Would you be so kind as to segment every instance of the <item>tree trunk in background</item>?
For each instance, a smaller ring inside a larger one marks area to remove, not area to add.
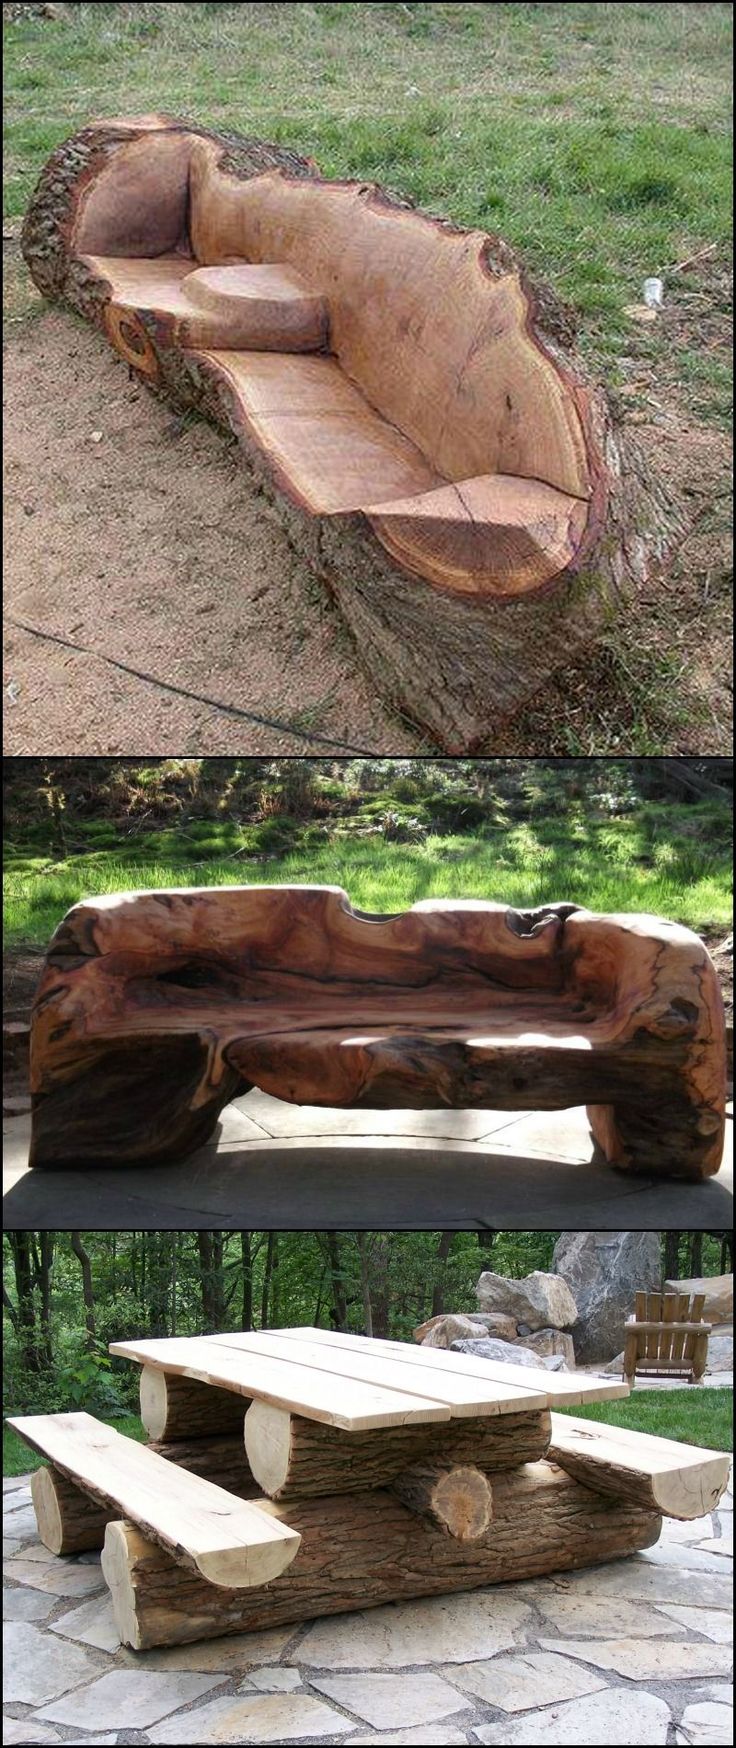
[[[478,1248],[482,1251],[487,1252],[491,1252],[496,1236],[496,1232],[491,1229],[480,1229],[477,1233]],[[488,1258],[484,1258],[484,1266],[487,1266]]]
[[[82,1242],[81,1234],[77,1232],[70,1232],[71,1247],[80,1262],[82,1274],[82,1287],[85,1312],[85,1324],[87,1332],[87,1344],[89,1348],[94,1348],[96,1337],[95,1306],[90,1257]]]
[[[241,1254],[243,1279],[242,1294],[241,1325],[242,1331],[251,1331],[253,1327],[253,1265],[252,1234],[248,1231],[241,1231]]]
[[[690,1257],[690,1273],[691,1277],[697,1277],[702,1275],[702,1232],[696,1231],[691,1234]]]
[[[148,1258],[147,1276],[148,1280],[148,1325],[151,1335],[157,1338],[164,1337],[169,1333],[170,1285],[171,1263],[170,1254],[171,1234],[147,1233],[144,1238],[145,1248]]]
[[[372,1278],[373,1333],[377,1338],[384,1339],[388,1338],[390,1333],[390,1304],[389,1271],[391,1244],[391,1235],[382,1233],[377,1235],[372,1254],[373,1265]]]
[[[42,1337],[41,1343],[44,1361],[49,1367],[53,1365],[53,1349],[51,1323],[51,1278],[54,1254],[55,1233],[44,1231],[40,1233],[40,1247],[37,1276],[41,1297],[41,1312],[40,1317]]]
[[[363,1306],[364,1331],[366,1336],[372,1337],[374,1333],[373,1326],[373,1317],[370,1284],[370,1276],[369,1247],[367,1235],[363,1233],[358,1233],[357,1238],[360,1260],[361,1286]]]
[[[37,1322],[34,1302],[32,1252],[32,1235],[26,1231],[9,1231],[7,1235],[13,1259],[17,1306],[16,1314],[22,1367],[36,1374],[42,1370],[42,1359],[39,1351]]]
[[[343,1332],[347,1330],[347,1303],[344,1282],[344,1272],[338,1234],[331,1232],[320,1236],[327,1255],[330,1277],[332,1303],[331,1320],[333,1329]]]
[[[681,1231],[669,1230],[664,1234],[664,1280],[677,1280],[679,1276],[679,1255]]]
[[[197,1236],[203,1321],[203,1333],[221,1330],[224,1326],[226,1318],[223,1266],[224,1233],[200,1231]]]
[[[179,1233],[173,1233],[171,1240],[171,1283],[170,1288],[171,1296],[170,1330],[173,1338],[177,1332],[177,1276]]]
[[[270,1231],[268,1235],[267,1251],[262,1288],[261,1305],[261,1328],[267,1328],[269,1317],[269,1305],[272,1281],[276,1269],[278,1265],[278,1244],[276,1232]]]
[[[443,1266],[441,1272],[437,1277],[433,1288],[431,1316],[439,1316],[445,1309],[444,1297],[445,1285],[445,1267],[455,1234],[451,1231],[446,1231],[441,1233],[437,1251],[437,1262]]]

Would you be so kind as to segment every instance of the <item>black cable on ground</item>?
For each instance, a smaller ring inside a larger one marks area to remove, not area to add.
[[[301,729],[280,720],[272,719],[193,691],[173,683],[164,681],[153,675],[56,634],[47,632],[11,615],[5,615],[6,623],[39,639],[51,642],[78,653],[85,654],[156,687],[246,721],[313,744],[367,757],[373,756],[368,749],[333,739],[327,736]]]

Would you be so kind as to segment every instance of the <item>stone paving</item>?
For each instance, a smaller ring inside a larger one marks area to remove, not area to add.
[[[28,1475],[4,1481],[5,1743],[232,1744],[346,1743],[346,1748],[383,1744],[631,1744],[729,1744],[733,1741],[730,1676],[733,1494],[730,1490],[715,1513],[687,1525],[666,1519],[661,1542],[647,1553],[576,1573],[374,1610],[178,1648],[136,1654],[119,1646],[97,1553],[56,1560],[36,1538]]]

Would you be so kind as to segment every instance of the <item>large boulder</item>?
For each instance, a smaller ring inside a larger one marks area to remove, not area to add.
[[[531,1333],[525,1339],[525,1346],[537,1355],[540,1360],[556,1356],[561,1357],[564,1369],[574,1370],[576,1362],[573,1339],[570,1334],[556,1329],[549,1328]]]
[[[483,1338],[486,1333],[484,1324],[462,1314],[448,1314],[434,1318],[414,1332],[415,1340],[420,1340],[422,1345],[443,1349],[449,1349],[454,1340],[465,1338]]]
[[[623,1347],[625,1319],[634,1312],[636,1291],[657,1291],[661,1283],[660,1235],[652,1232],[575,1232],[563,1232],[554,1249],[553,1267],[571,1290],[577,1305],[578,1317],[572,1331],[577,1364],[607,1361]]]
[[[733,1274],[720,1276],[692,1278],[678,1281],[666,1281],[666,1290],[689,1295],[702,1294],[706,1298],[703,1313],[704,1320],[716,1324],[733,1324]]]
[[[453,1342],[451,1351],[463,1353],[496,1362],[539,1368],[541,1366],[549,1370],[556,1371],[564,1369],[564,1360],[559,1354],[544,1359],[524,1345],[507,1343],[493,1338],[480,1339],[461,1339]]]
[[[481,1274],[476,1290],[481,1312],[503,1314],[526,1326],[530,1331],[553,1327],[561,1329],[570,1328],[576,1323],[578,1308],[572,1293],[558,1274],[535,1271],[521,1280],[512,1280],[489,1271]]]

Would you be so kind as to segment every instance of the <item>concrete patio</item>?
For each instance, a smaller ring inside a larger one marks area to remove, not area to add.
[[[456,1229],[536,1227],[605,1228],[728,1228],[732,1222],[732,1122],[728,1120],[725,1158],[717,1176],[702,1184],[624,1175],[595,1158],[584,1108],[542,1113],[498,1111],[344,1111],[291,1105],[255,1090],[224,1109],[218,1134],[181,1165],[93,1170],[29,1171],[30,1118],[27,1112],[5,1119],[4,1208],[6,1226],[132,1228],[142,1224],[169,1231],[190,1224],[219,1228]]]
[[[732,1490],[712,1515],[687,1524],[665,1519],[662,1539],[647,1553],[575,1573],[391,1607],[169,1650],[136,1654],[119,1646],[97,1553],[56,1560],[37,1539],[28,1475],[4,1481],[5,1743],[141,1744],[313,1743],[520,1744],[719,1744],[732,1742],[731,1686]]]

